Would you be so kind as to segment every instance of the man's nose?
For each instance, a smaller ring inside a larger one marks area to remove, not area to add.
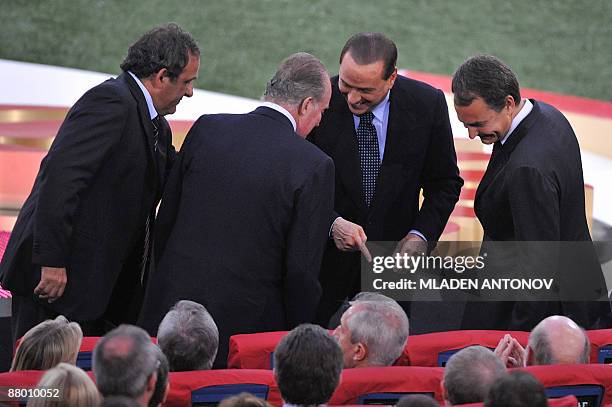
[[[361,101],[361,97],[359,93],[355,91],[352,90],[348,92],[347,97],[347,101],[351,104],[356,104]]]
[[[468,134],[470,139],[473,139],[477,137],[478,135],[478,130],[472,127],[468,127]]]
[[[193,83],[190,83],[187,87],[185,94],[185,96],[190,97],[194,96],[193,95]]]

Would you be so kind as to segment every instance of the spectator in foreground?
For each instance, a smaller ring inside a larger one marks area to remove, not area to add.
[[[154,346],[154,352],[158,362],[157,374],[157,378],[153,395],[149,401],[149,407],[157,407],[162,405],[166,400],[170,385],[169,382],[169,363],[166,357],[162,351],[158,346]]]
[[[394,301],[359,301],[353,303],[349,309],[342,316],[340,325],[334,330],[334,335],[337,339],[343,352],[344,368],[349,368],[379,366],[390,366],[400,357],[407,343],[409,332],[409,322],[404,310]]]
[[[525,350],[517,340],[508,334],[503,337],[495,350],[495,354],[501,358],[502,362],[512,367],[518,367],[536,365],[572,364],[584,364],[589,363],[590,343],[585,331],[572,320],[564,316],[555,315],[546,318],[536,325],[529,335],[528,345]]]
[[[168,359],[171,371],[210,370],[217,354],[219,342],[219,332],[214,320],[203,305],[189,300],[181,300],[166,314],[159,326],[157,333],[157,339],[159,346]]]
[[[310,324],[302,324],[294,329],[279,342],[274,353],[274,374],[285,405],[308,406],[326,404],[339,384],[342,367],[342,352],[336,340],[325,330],[319,326]]]
[[[481,346],[470,346],[459,351],[450,357],[445,367],[443,379],[441,383],[444,399],[447,404],[454,405],[483,402],[488,393],[492,383],[506,373],[506,368],[500,360],[493,352],[486,348]]]
[[[10,371],[31,370],[46,370],[54,367],[62,362],[75,365],[83,336],[82,331],[78,323],[74,322],[69,322],[65,317],[61,315],[52,320],[47,320],[40,323],[32,328],[21,338],[11,365]]]
[[[251,394],[246,392],[244,392],[234,396],[230,397],[223,400],[219,405],[219,407],[271,407],[271,405],[266,401],[262,399],[258,398]]]
[[[143,407],[147,407],[154,393],[157,379],[158,360],[155,353],[155,346],[146,332],[141,328],[130,325],[122,325],[107,333],[97,344],[93,353],[92,368],[99,391],[104,397],[118,395],[133,398]]]
[[[101,399],[97,388],[89,376],[81,369],[73,365],[66,363],[59,363],[56,367],[52,368],[45,373],[38,383],[36,388],[52,392],[57,389],[57,399],[52,393],[47,395],[51,397],[28,398],[27,407],[98,407]]]
[[[518,370],[514,370],[500,377],[493,383],[485,400],[484,407],[547,407],[548,403],[545,388],[533,375],[527,372]]]
[[[426,395],[420,394],[411,394],[404,396],[400,399],[396,405],[398,407],[439,407],[439,405],[434,398]]]

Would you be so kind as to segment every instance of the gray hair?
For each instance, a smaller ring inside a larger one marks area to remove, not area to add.
[[[217,354],[219,341],[219,334],[218,329],[212,317],[203,305],[189,300],[181,300],[168,312],[160,324],[157,334],[158,344],[168,359],[171,371],[207,370],[211,368]]]
[[[98,388],[103,396],[114,395],[121,395],[136,398],[140,397],[145,392],[149,378],[157,371],[158,363],[153,344],[148,334],[141,328],[130,325],[121,325],[107,333],[96,345],[93,353],[92,368]]]
[[[158,362],[157,375],[157,379],[155,385],[154,391],[148,404],[149,407],[156,407],[162,403],[166,395],[166,391],[169,379],[169,363],[166,357],[162,351],[158,346],[154,346],[154,352]]]
[[[538,324],[532,331],[529,336],[528,343],[528,351],[532,353],[532,365],[550,365],[559,364],[560,362],[554,352],[549,339],[547,330],[545,324]],[[576,355],[576,359],[573,362],[577,364],[588,364],[590,357],[590,342],[584,329],[580,328],[581,331],[584,337],[584,346],[580,354]]]
[[[395,301],[368,301],[358,300],[347,311],[353,309],[346,320],[346,324],[351,336],[351,343],[362,343],[366,345],[369,353],[368,364],[372,366],[391,366],[402,353],[407,343],[409,332],[409,322],[405,312]]]
[[[325,67],[318,59],[309,53],[301,52],[291,55],[282,61],[278,69],[272,78],[267,84],[263,97],[264,100],[280,104],[286,104],[292,106],[299,105],[305,98],[312,97],[315,101],[319,101],[323,98],[326,88],[326,84],[330,79]]]
[[[515,104],[519,104],[521,100],[520,90],[518,80],[515,74],[506,64],[496,57],[489,55],[477,55],[466,60],[456,71],[453,76],[452,83],[452,90],[455,104],[459,106],[469,106],[477,97],[481,97],[488,106],[499,113],[505,105],[508,94],[513,97]]]
[[[470,346],[459,351],[450,357],[446,365],[444,373],[444,385],[448,401],[453,405],[483,402],[491,386],[495,380],[506,372],[506,368],[498,357],[490,350],[481,346]]]
[[[43,321],[26,332],[22,338],[13,359],[10,371],[31,370],[46,370],[54,367],[61,362],[65,362],[75,364],[82,340],[83,336],[81,328],[79,324],[75,322],[69,322],[64,316],[60,315],[54,319]]]

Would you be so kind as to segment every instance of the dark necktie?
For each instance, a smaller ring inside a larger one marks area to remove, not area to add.
[[[146,219],[144,232],[143,253],[141,261],[141,274],[140,276],[141,284],[144,285],[144,280],[148,266],[149,261],[150,247],[150,235],[151,230],[150,226],[153,220],[154,215],[152,212]],[[158,114],[152,121],[153,129],[154,129],[153,133],[154,149],[156,159],[157,159],[159,135],[160,121],[159,122],[160,117]]]
[[[362,179],[362,184],[366,205],[369,207],[376,188],[376,183],[380,165],[380,160],[377,135],[376,130],[372,122],[374,116],[372,112],[368,112],[359,116],[359,124],[356,131],[358,143],[358,148],[360,159],[360,164]]]

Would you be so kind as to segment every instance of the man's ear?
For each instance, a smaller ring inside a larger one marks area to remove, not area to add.
[[[360,342],[358,342],[358,343],[353,346],[355,346],[355,350],[353,358],[356,362],[360,362],[365,360],[367,358],[368,354],[368,350],[366,345]]]
[[[311,97],[307,97],[301,101],[298,107],[298,115],[303,115],[310,111],[310,109],[312,109],[314,102],[313,98]]]
[[[162,85],[164,80],[169,80],[169,78],[167,74],[167,70],[166,68],[162,68],[157,72],[153,75],[152,81],[155,87],[158,87]]]
[[[395,81],[397,77],[397,67],[395,67],[393,71],[387,80],[390,88],[393,86]]]
[[[440,387],[443,398],[444,401],[448,400],[448,394],[444,385],[444,379],[442,378],[440,383]]]

